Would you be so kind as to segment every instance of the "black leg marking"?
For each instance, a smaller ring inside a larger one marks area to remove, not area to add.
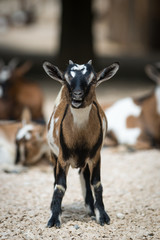
[[[51,205],[51,210],[52,214],[51,217],[48,222],[47,226],[50,227],[54,226],[56,227],[60,227],[61,225],[60,217],[62,210],[61,211],[61,206],[62,200],[66,190],[66,174],[64,170],[62,168],[59,163],[57,163],[56,170],[56,175],[55,186],[53,195]]]
[[[81,170],[80,173],[81,183],[82,191],[84,196],[85,204],[86,208],[88,208],[89,214],[90,216],[94,216],[95,215],[94,212],[94,201],[91,189],[90,180],[90,173],[88,165],[88,163],[85,168],[86,169]]]
[[[110,219],[105,210],[104,207],[102,194],[103,192],[103,188],[101,184],[100,177],[100,159],[97,164],[93,169],[92,177],[91,181],[91,185],[92,183],[95,199],[95,203],[94,208],[96,216],[97,222],[101,225],[103,226],[105,223],[108,224],[110,223]]]

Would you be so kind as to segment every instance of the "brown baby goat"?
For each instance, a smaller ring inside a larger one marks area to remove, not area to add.
[[[44,155],[48,155],[49,149],[47,142],[46,135],[46,126],[31,121],[31,115],[29,110],[28,109],[24,109],[22,116],[22,121],[17,122],[13,121],[0,121],[0,164],[3,165],[11,165],[13,166],[18,163],[21,165],[31,165],[39,161]]]
[[[109,224],[110,219],[105,210],[102,197],[102,189],[100,173],[101,158],[100,153],[107,127],[107,121],[105,115],[96,99],[95,89],[100,83],[113,77],[119,68],[119,63],[114,63],[100,72],[101,73],[96,74],[90,61],[86,64],[78,65],[69,60],[69,65],[64,73],[55,66],[47,62],[45,62],[43,66],[47,74],[52,78],[62,84],[62,87],[56,100],[54,108],[48,124],[48,140],[51,152],[51,157],[54,167],[55,178],[54,191],[51,206],[52,215],[48,222],[48,227],[57,226],[55,227],[60,227],[61,223],[60,217],[61,213],[61,204],[66,188],[66,178],[70,164],[73,168],[80,168],[81,183],[84,195],[86,207],[89,209],[91,215],[97,214],[96,215],[97,222],[102,225],[106,223]]]

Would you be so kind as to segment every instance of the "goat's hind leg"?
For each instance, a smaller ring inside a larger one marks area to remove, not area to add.
[[[95,200],[94,208],[96,216],[96,219],[99,224],[103,226],[105,224],[110,224],[110,219],[108,215],[105,210],[103,202],[103,196],[102,198],[103,188],[101,183],[100,174],[100,157],[99,157],[97,162],[95,166],[93,166],[92,174],[91,178],[91,182],[93,189]]]
[[[54,191],[51,204],[51,216],[48,222],[47,227],[53,227],[51,226],[60,227],[61,225],[61,218],[60,220],[62,209],[61,211],[61,206],[62,200],[66,190],[66,179],[67,169],[63,169],[59,163],[60,162],[57,162],[55,170],[55,178]]]
[[[56,175],[57,161],[58,158],[52,151],[50,155],[50,160],[53,167],[54,183],[54,188],[56,184]]]
[[[90,171],[88,165],[88,164],[84,167],[86,168],[81,169],[79,173],[80,175],[81,186],[82,188],[82,192],[85,202],[86,209],[88,210],[90,216],[94,216],[95,215],[94,210],[94,200],[91,189],[90,178]]]

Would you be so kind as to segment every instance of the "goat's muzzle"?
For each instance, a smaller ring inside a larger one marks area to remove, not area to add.
[[[82,105],[83,99],[83,92],[81,91],[74,91],[72,94],[72,105],[74,108],[78,108]]]

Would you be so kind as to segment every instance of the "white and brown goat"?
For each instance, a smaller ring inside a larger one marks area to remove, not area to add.
[[[28,72],[31,67],[31,63],[30,62],[26,62],[22,65],[18,67],[17,68],[18,62],[16,59],[12,59],[8,64],[9,65],[5,65],[3,61],[0,62],[0,119],[7,120],[20,120],[23,111],[25,107],[29,108],[31,112],[32,116],[32,119],[38,121],[44,121],[43,112],[42,113],[43,103],[43,95],[38,85],[29,81],[24,78],[25,73]]]
[[[146,149],[150,149],[154,147],[160,148],[160,74],[158,71],[160,65],[156,64],[154,65],[147,65],[145,69],[146,73],[152,80],[156,82],[156,86],[153,91],[148,94],[148,95],[137,98],[133,98],[129,97],[127,98],[121,99],[113,103],[109,106],[104,109],[108,120],[108,130],[107,135],[105,141],[106,145],[111,146],[122,144],[127,145],[130,149],[135,150]]]
[[[46,126],[44,125],[38,124],[34,122],[31,122],[28,117],[29,115],[25,113],[23,116],[22,122],[4,121],[0,121],[0,164],[5,165],[10,164],[8,165],[13,165],[18,163],[22,165],[29,165],[33,164],[37,162],[41,159],[44,154],[48,154],[49,150],[46,137]],[[25,109],[23,113],[27,111]]]
[[[52,78],[62,84],[62,87],[56,100],[53,111],[48,124],[48,141],[51,152],[51,159],[54,165],[55,180],[53,198],[52,197],[51,207],[52,215],[48,222],[48,227],[54,226],[58,227],[62,224],[60,219],[61,211],[61,204],[66,188],[66,178],[70,164],[73,168],[80,168],[81,183],[84,195],[85,205],[89,210],[91,215],[97,214],[96,215],[97,222],[102,225],[106,223],[109,224],[110,219],[105,210],[102,197],[102,189],[100,173],[101,158],[100,153],[107,128],[107,121],[105,115],[96,99],[95,89],[100,83],[109,79],[116,73],[119,68],[119,64],[115,63],[104,69],[100,73],[96,74],[90,61],[86,64],[78,65],[69,60],[69,65],[64,73],[55,66],[50,63],[45,62],[43,66],[47,74]]]

